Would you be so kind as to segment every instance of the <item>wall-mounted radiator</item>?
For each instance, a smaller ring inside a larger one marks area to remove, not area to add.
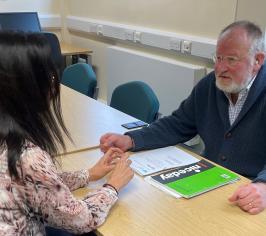
[[[173,110],[177,109],[180,104],[190,93],[195,84],[206,74],[205,67],[197,66],[191,64],[179,62],[171,59],[146,53],[135,51],[114,46],[108,48],[107,53],[107,94],[108,104],[109,104],[113,90],[119,85],[131,81],[138,80],[143,81],[150,85],[158,97],[160,104],[160,112],[163,116],[171,114]]]

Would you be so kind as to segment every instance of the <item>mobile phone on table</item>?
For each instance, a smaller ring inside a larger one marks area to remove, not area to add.
[[[132,129],[141,127],[148,126],[148,124],[142,121],[136,121],[134,122],[133,122],[122,124],[122,128],[123,127],[127,129]]]

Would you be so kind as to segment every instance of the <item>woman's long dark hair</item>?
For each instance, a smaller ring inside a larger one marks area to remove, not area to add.
[[[62,135],[62,130],[69,136],[62,119],[60,101],[60,79],[55,66],[51,58],[51,50],[49,44],[43,35],[39,33],[7,32],[0,32],[0,146],[6,145],[8,158],[8,166],[11,176],[18,177],[16,165],[20,157],[23,146],[29,141],[38,146],[52,155],[57,154],[60,147],[65,149],[65,146]]]

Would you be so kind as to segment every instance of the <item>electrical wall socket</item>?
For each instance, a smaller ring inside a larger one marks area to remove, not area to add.
[[[73,16],[66,16],[66,25],[68,29],[77,30],[82,32],[86,32],[94,33],[100,36],[104,36],[116,39],[129,41],[131,42],[140,43],[145,46],[145,45],[160,48],[166,50],[171,50],[175,52],[179,52],[184,54],[191,55],[208,59],[211,59],[214,52],[215,52],[217,41],[213,39],[208,38],[196,37],[191,37],[191,35],[181,35],[171,32],[165,32],[160,30],[152,29],[130,25],[124,25],[111,22],[107,21],[99,21],[94,19],[84,18]],[[132,31],[133,33],[133,41],[132,38]],[[179,47],[179,40],[180,42],[180,50]],[[266,39],[266,32],[265,37]]]
[[[137,43],[140,43],[141,41],[141,32],[137,31],[134,32],[134,37],[133,41]]]
[[[97,25],[97,31],[96,32],[98,36],[103,36],[103,25]]]
[[[181,52],[187,54],[191,54],[191,52],[192,42],[188,40],[183,40],[181,44]]]
[[[97,33],[98,28],[97,24],[95,24],[91,23],[90,25],[89,23],[89,32]]]
[[[126,30],[125,33],[125,39],[128,40],[133,41],[134,39],[134,31],[132,30]]]
[[[181,50],[181,40],[175,38],[171,38],[170,41],[170,50],[174,50],[179,51]]]

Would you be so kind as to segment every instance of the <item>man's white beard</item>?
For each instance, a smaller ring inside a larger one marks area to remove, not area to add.
[[[216,87],[224,92],[229,93],[239,93],[239,92],[247,87],[249,83],[252,79],[252,77],[250,77],[250,78],[246,80],[240,84],[237,84],[233,81],[231,81],[230,85],[222,85],[224,84],[219,81],[222,80],[218,78],[218,80],[216,77]]]

